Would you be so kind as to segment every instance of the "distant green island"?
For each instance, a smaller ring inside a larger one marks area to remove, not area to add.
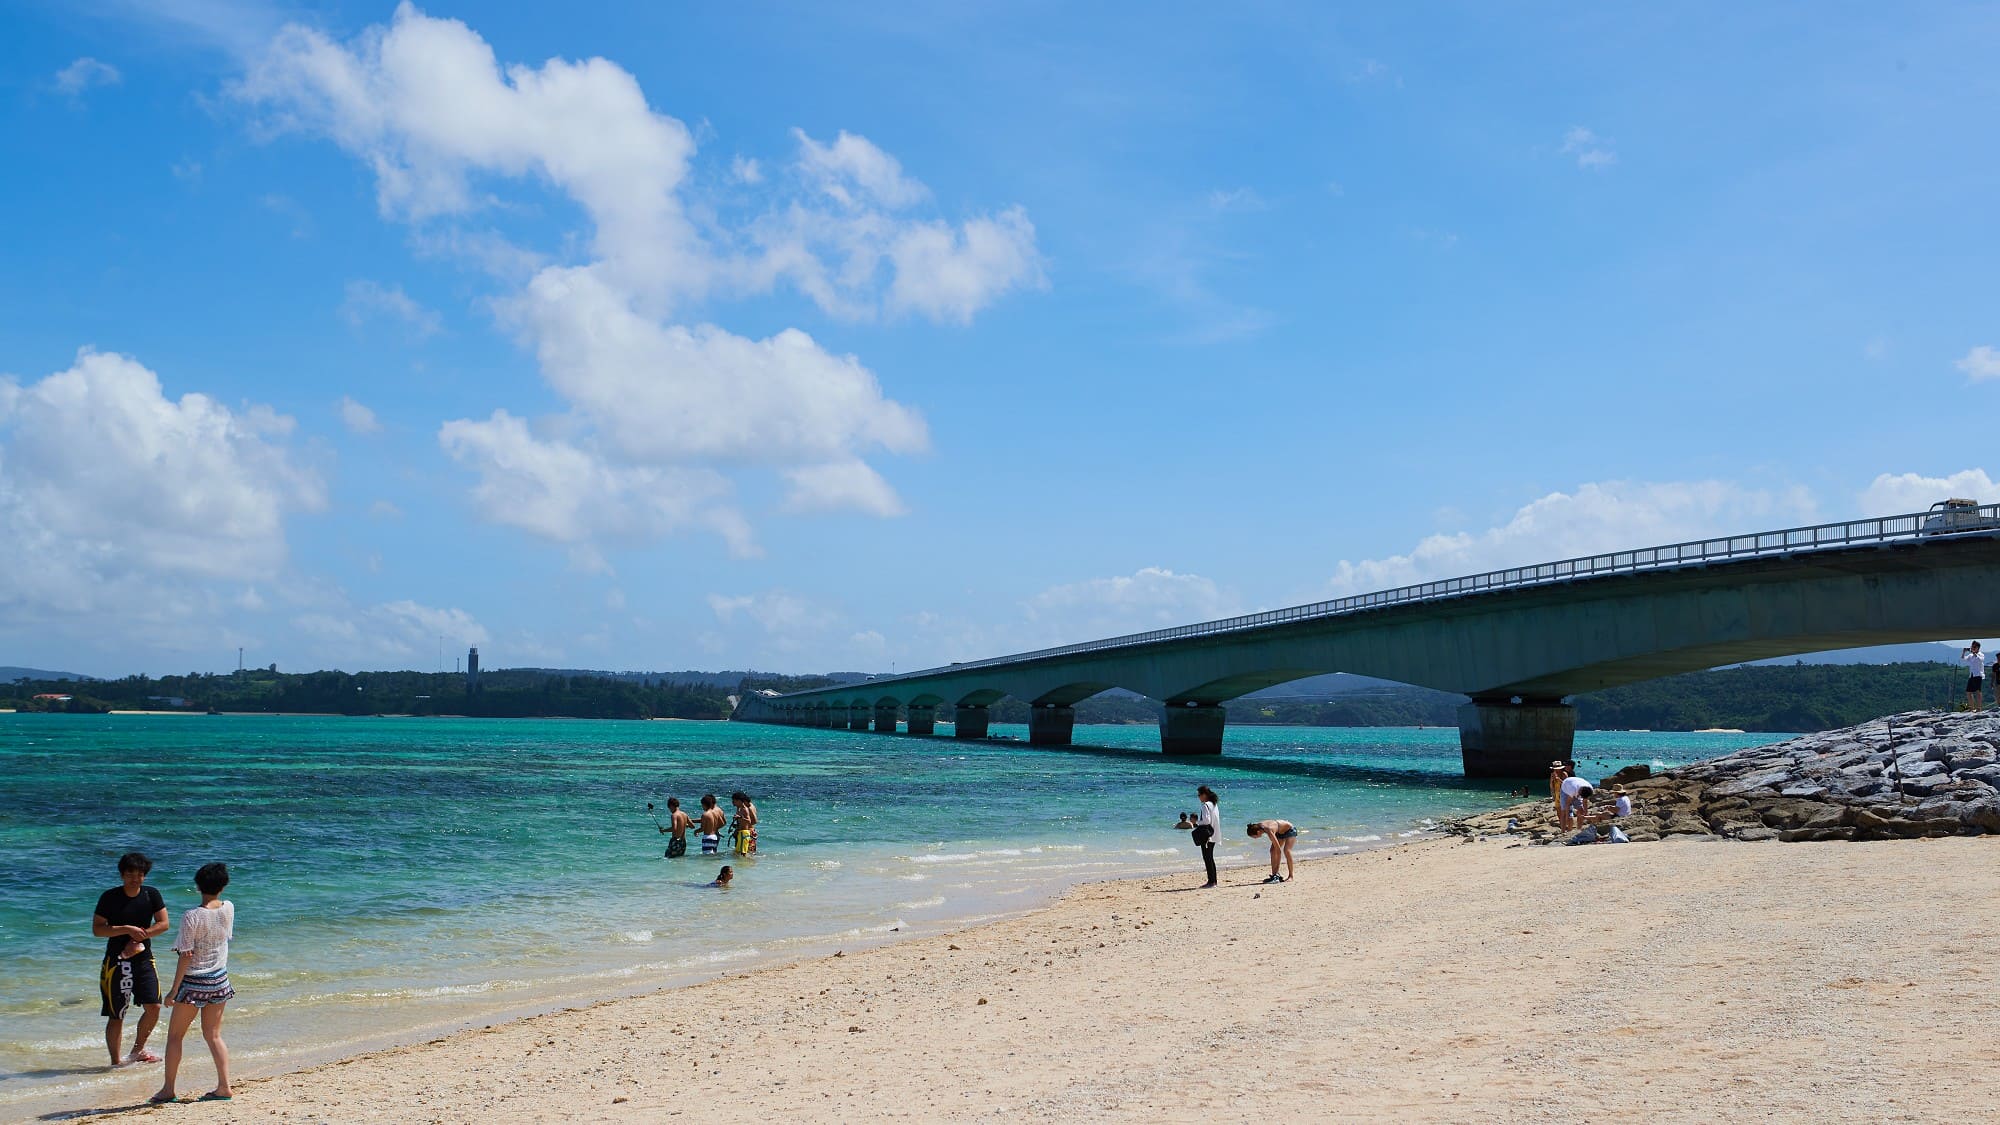
[[[477,690],[468,693],[464,674],[403,671],[282,673],[266,668],[231,673],[87,680],[22,678],[0,686],[0,710],[85,713],[131,710],[207,712],[443,715],[498,718],[563,717],[606,719],[727,719],[731,696],[761,689],[782,692],[829,686],[859,678],[718,673],[601,673],[540,669],[503,669],[481,672]],[[1740,728],[1747,731],[1810,732],[1845,726],[1901,711],[1955,706],[1962,699],[1963,671],[1953,664],[1914,662],[1891,664],[1809,664],[1741,666],[1681,675],[1575,696],[1580,730]],[[1228,723],[1343,727],[1455,725],[1462,696],[1428,689],[1383,684],[1326,698],[1251,696],[1228,702]],[[1107,694],[1076,705],[1077,723],[1154,723],[1162,712],[1158,702],[1128,694]],[[1027,722],[1027,704],[1008,698],[991,709],[996,722]]]

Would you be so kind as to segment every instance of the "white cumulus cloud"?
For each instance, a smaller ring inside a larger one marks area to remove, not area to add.
[[[1967,375],[1969,381],[1977,382],[2000,378],[2000,352],[1991,346],[1981,345],[1972,348],[1961,358],[1955,362],[1955,366]]]
[[[1584,126],[1578,125],[1566,130],[1559,152],[1574,157],[1578,166],[1587,169],[1601,169],[1617,163],[1617,155],[1610,141]]]
[[[1553,561],[1616,550],[1667,544],[1717,535],[1810,523],[1816,518],[1814,501],[1803,489],[1761,490],[1721,481],[1647,483],[1614,481],[1585,484],[1570,492],[1552,492],[1521,507],[1506,522],[1486,529],[1428,536],[1408,553],[1359,561],[1342,560],[1327,584],[1330,595],[1342,596],[1539,562]]]
[[[60,92],[73,97],[79,96],[93,87],[116,85],[122,81],[122,75],[116,67],[91,57],[86,56],[78,58],[57,72],[54,78],[55,88]]]
[[[785,502],[786,510],[800,513],[851,510],[886,518],[905,514],[907,510],[893,489],[867,464],[857,459],[787,469],[784,474],[790,485]]]
[[[635,542],[689,527],[705,527],[722,537],[735,555],[746,556],[758,553],[752,534],[733,502],[733,489],[726,477],[708,470],[619,467],[574,444],[535,436],[524,420],[501,410],[484,421],[456,420],[442,426],[439,443],[453,459],[477,472],[479,480],[471,495],[487,520],[520,529],[556,543],[578,545],[594,541]]]
[[[431,607],[405,598],[371,606],[342,608],[337,612],[322,610],[300,614],[292,619],[292,625],[336,666],[356,662],[367,664],[386,662],[408,666],[437,652],[440,645],[451,650],[490,644],[489,630],[463,609]]]
[[[341,313],[352,327],[359,328],[372,319],[386,319],[399,324],[413,337],[420,340],[436,334],[442,329],[440,315],[412,298],[399,286],[388,286],[369,280],[357,280],[347,283]]]
[[[649,104],[635,76],[606,58],[503,65],[485,39],[461,21],[433,18],[404,2],[389,23],[340,42],[315,29],[290,25],[254,60],[234,90],[269,130],[325,135],[372,169],[383,216],[418,226],[418,242],[436,252],[474,259],[500,280],[524,279],[495,305],[571,410],[563,448],[528,456],[517,432],[495,420],[448,422],[439,439],[481,475],[474,494],[488,517],[578,544],[616,521],[551,511],[548,476],[501,469],[502,463],[565,465],[564,480],[590,475],[622,495],[660,478],[684,485],[718,466],[757,466],[795,475],[793,510],[848,497],[852,510],[887,515],[903,507],[879,472],[845,470],[862,487],[799,493],[796,475],[826,483],[829,465],[851,465],[872,452],[909,453],[928,448],[928,435],[918,411],[889,398],[859,358],[829,353],[803,331],[786,329],[755,339],[678,315],[694,301],[755,293],[787,280],[841,316],[904,312],[960,324],[1010,290],[1041,284],[1040,260],[1026,213],[1013,207],[955,225],[910,211],[932,196],[895,158],[861,136],[842,131],[829,143],[795,132],[798,155],[782,185],[740,154],[717,182],[746,196],[752,218],[738,230],[716,218],[745,208],[689,207],[684,198],[697,148],[692,130]],[[586,262],[555,263],[497,236],[458,228],[475,213],[541,184],[574,200],[589,224]],[[400,289],[351,290],[355,309],[433,325]],[[654,530],[716,522],[666,517],[654,507],[639,524]]]
[[[0,378],[0,605],[24,610],[83,613],[107,606],[145,600],[196,608],[212,595],[211,581],[267,579],[287,562],[285,519],[290,514],[324,507],[325,489],[317,473],[299,462],[289,443],[294,421],[258,405],[234,411],[204,394],[167,398],[158,375],[130,357],[84,349],[70,368],[26,385]]]
[[[857,208],[875,203],[894,210],[920,202],[929,195],[928,188],[904,175],[900,162],[865,138],[842,130],[831,144],[818,142],[800,129],[792,130],[799,147],[799,166],[820,192],[846,207]]]
[[[1859,496],[1863,516],[1880,516],[1924,511],[1936,502],[1951,498],[1972,498],[1987,503],[2000,502],[2000,489],[1983,469],[1965,469],[1944,477],[1932,477],[1912,472],[1897,474],[1884,473],[1877,476]]]
[[[630,294],[606,282],[600,272],[582,267],[543,270],[521,297],[506,304],[507,315],[534,343],[545,376],[603,435],[607,445],[635,463],[664,464],[694,457],[769,462],[821,459],[872,446],[895,452],[917,452],[928,446],[927,429],[917,412],[885,398],[874,376],[853,356],[832,356],[800,330],[788,329],[764,340],[751,340],[710,325],[665,325],[637,311]]]
[[[822,631],[837,621],[839,614],[785,590],[773,590],[760,593],[741,595],[709,594],[707,601],[717,621],[730,625],[740,617],[757,625],[768,633],[795,636]]]
[[[337,402],[337,409],[342,422],[350,432],[360,435],[371,435],[381,432],[382,426],[373,410],[349,396],[343,396]]]
[[[1235,615],[1241,610],[1235,598],[1209,578],[1158,567],[1145,567],[1130,575],[1096,578],[1047,588],[1022,603],[1029,619],[1068,641],[1131,633]]]

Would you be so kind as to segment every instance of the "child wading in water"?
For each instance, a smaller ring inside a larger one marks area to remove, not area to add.
[[[180,955],[173,984],[164,997],[171,1009],[162,1088],[149,1100],[159,1104],[176,1100],[175,1085],[186,1034],[198,1013],[201,1017],[202,1035],[210,1050],[218,1079],[214,1090],[199,1097],[201,1101],[230,1100],[229,1055],[221,1033],[226,1002],[235,996],[226,973],[228,948],[233,932],[233,904],[219,898],[230,879],[226,864],[210,862],[197,872],[195,880],[202,899],[200,907],[184,912],[173,948]]]

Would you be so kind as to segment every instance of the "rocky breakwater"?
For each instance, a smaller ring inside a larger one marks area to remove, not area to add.
[[[1634,801],[1634,815],[1617,821],[1635,843],[1673,837],[1716,837],[1753,841],[1855,840],[2000,833],[2000,713],[1916,711],[1742,751],[1652,775],[1646,766],[1632,766],[1603,780],[1591,812],[1608,811],[1610,789],[1621,784]],[[1447,830],[1474,837],[1512,832],[1540,842],[1559,842],[1568,836],[1556,827],[1551,801],[1545,799],[1455,821]]]

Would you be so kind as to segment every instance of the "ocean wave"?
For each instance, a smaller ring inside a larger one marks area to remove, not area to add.
[[[619,940],[630,943],[649,943],[655,939],[655,931],[648,929],[621,932],[618,936]]]
[[[36,1041],[15,1045],[19,1048],[28,1051],[67,1051],[94,1047],[102,1048],[104,1038],[103,1034],[77,1036],[65,1039]]]
[[[842,866],[841,861],[835,860],[819,860],[810,862],[811,868],[826,870],[837,869]]]
[[[1378,834],[1370,834],[1366,835],[1339,837],[1350,842],[1362,843],[1360,842],[1376,842],[1381,840],[1382,836]]]
[[[1161,849],[1134,849],[1129,854],[1147,856],[1158,856],[1179,854],[1180,848],[1163,848]]]
[[[909,910],[924,909],[941,905],[946,902],[946,898],[940,895],[925,899],[899,903],[895,907],[900,910]]]

